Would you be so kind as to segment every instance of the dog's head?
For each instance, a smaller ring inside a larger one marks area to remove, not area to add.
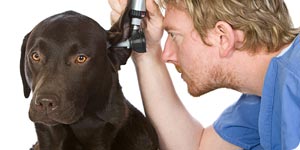
[[[75,12],[71,11],[66,12],[49,17],[41,22],[29,33],[24,38],[21,50],[20,68],[24,91],[24,95],[27,99],[32,91],[32,97],[29,114],[30,118],[33,122],[43,123],[49,125],[54,125],[59,123],[66,124],[70,124],[76,122],[82,116],[89,99],[94,96],[103,96],[103,105],[105,105],[109,90],[113,83],[111,74],[119,69],[121,64],[125,64],[131,53],[131,50],[119,48],[108,48],[108,45],[114,44],[128,38],[130,18],[128,18],[127,9],[123,15],[110,31],[105,31],[100,25],[90,18]]]

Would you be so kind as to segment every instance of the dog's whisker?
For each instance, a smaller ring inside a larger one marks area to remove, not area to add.
[[[54,106],[51,110],[53,111],[57,109],[58,107],[57,105],[55,108]]]

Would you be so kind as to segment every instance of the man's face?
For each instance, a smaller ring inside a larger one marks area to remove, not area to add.
[[[187,14],[188,13],[171,6],[167,6],[166,13],[164,21],[164,26],[168,34],[167,41],[166,41],[162,57],[166,62],[173,63],[181,74],[181,76],[187,84],[189,93],[194,96],[199,96],[215,89],[222,87],[226,87],[226,82],[231,82],[231,76],[222,67],[219,55],[219,48],[213,44],[209,46],[203,43],[198,33],[195,29],[191,17]],[[215,38],[212,30],[208,32],[207,42],[213,43],[217,39]]]

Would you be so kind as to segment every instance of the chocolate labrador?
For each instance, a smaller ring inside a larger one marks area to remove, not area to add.
[[[23,83],[25,97],[28,98],[32,90],[32,99],[30,104],[29,117],[35,124],[38,141],[33,147],[34,150],[154,150],[158,149],[158,143],[157,136],[154,129],[147,118],[132,105],[127,101],[122,92],[118,79],[118,71],[121,65],[125,64],[131,53],[131,50],[111,47],[108,45],[113,45],[128,38],[130,31],[128,11],[128,6],[124,14],[117,23],[113,25],[109,31],[104,30],[99,24],[92,19],[88,17],[73,11],[69,11],[49,17],[41,22],[29,33],[25,37],[22,46],[20,65],[21,76]]]

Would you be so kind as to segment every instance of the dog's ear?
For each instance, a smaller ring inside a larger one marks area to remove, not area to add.
[[[113,25],[108,32],[108,41],[110,46],[109,49],[108,55],[110,58],[116,69],[120,70],[120,65],[122,65],[126,64],[127,61],[131,54],[131,49],[116,47],[112,46],[115,45],[119,43],[128,39],[132,30],[130,26],[131,20],[130,15],[129,17],[131,2],[133,0],[128,0],[127,5],[124,11],[118,21],[115,23]]]
[[[25,54],[27,41],[30,34],[29,32],[24,38],[23,41],[21,48],[21,52],[20,65],[20,72],[22,80],[23,86],[23,90],[25,98],[28,98],[30,94],[31,90],[26,80],[25,73]]]

